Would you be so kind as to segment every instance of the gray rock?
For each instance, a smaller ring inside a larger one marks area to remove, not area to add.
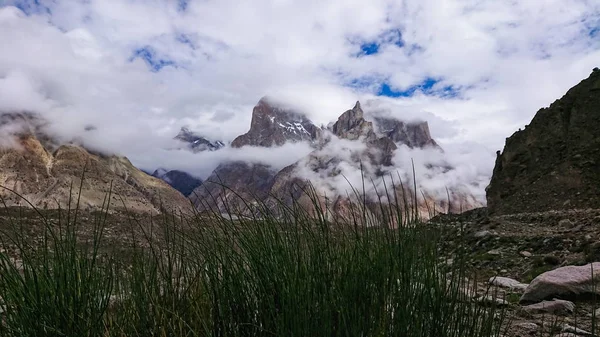
[[[494,234],[490,231],[486,230],[482,230],[475,233],[474,236],[476,238],[484,238],[490,236],[491,236]]]
[[[517,323],[512,326],[522,329],[530,333],[534,333],[538,331],[539,330],[539,326],[535,323],[531,322],[520,322],[522,323]]]
[[[511,290],[521,290],[521,291],[526,289],[528,285],[513,279],[505,277],[501,277],[495,276],[496,277],[491,277],[488,282],[491,285],[497,286],[503,288],[507,288]]]
[[[528,258],[526,257],[531,257],[533,254],[531,252],[525,251],[521,251],[519,254],[522,256]]]
[[[559,221],[558,224],[561,227],[572,227],[573,223],[568,219],[563,219]]]
[[[482,296],[475,297],[474,300],[475,301],[479,303],[490,305],[494,304],[498,306],[506,306],[510,303],[509,302],[501,298],[496,297],[488,295],[480,295]]]
[[[488,250],[487,254],[492,255],[501,255],[501,251],[498,249],[493,249],[489,251]]]
[[[572,302],[564,300],[555,299],[551,301],[544,301],[537,303],[525,306],[523,308],[526,312],[533,313],[547,313],[564,315],[573,313],[576,305]]]
[[[563,327],[562,332],[567,333],[573,334],[577,336],[594,336],[592,333],[582,329],[575,327],[572,326],[568,324],[564,324]]]
[[[582,295],[595,293],[600,295],[600,285],[598,284],[600,279],[600,263],[596,262],[582,266],[567,266],[558,268],[544,273],[535,278],[526,289],[520,300],[521,303],[532,303],[539,302],[545,299],[559,297],[576,297]],[[592,276],[592,267],[594,271]]]

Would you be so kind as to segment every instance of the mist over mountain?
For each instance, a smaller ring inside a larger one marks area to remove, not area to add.
[[[235,149],[258,148],[265,150],[291,144],[305,143],[312,151],[299,157],[294,163],[282,168],[250,160],[232,160],[219,165],[190,196],[200,210],[217,209],[224,211],[230,206],[242,213],[251,211],[245,208],[247,200],[275,204],[277,200],[299,201],[308,197],[302,193],[309,185],[316,189],[317,194],[326,198],[332,205],[332,214],[343,213],[342,205],[351,201],[355,189],[361,189],[370,202],[378,202],[386,184],[394,196],[405,194],[414,195],[414,174],[420,199],[419,206],[420,214],[427,216],[427,208],[454,212],[482,206],[485,200],[483,190],[489,176],[473,163],[452,161],[449,157],[453,152],[446,153],[431,136],[427,122],[418,120],[402,121],[376,110],[365,113],[359,101],[352,109],[346,111],[329,127],[318,127],[299,112],[282,106],[266,98],[262,98],[253,110],[251,127],[248,132],[236,138],[230,146]],[[304,205],[309,206],[309,200],[304,200]],[[399,187],[406,184],[406,189]]]

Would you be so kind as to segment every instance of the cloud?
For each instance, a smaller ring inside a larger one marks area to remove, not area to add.
[[[210,1],[147,1],[61,0],[49,1],[7,0],[0,9],[0,40],[4,42],[0,59],[0,110],[36,110],[52,122],[51,131],[65,139],[82,138],[91,146],[122,154],[144,167],[161,166],[168,157],[156,155],[168,147],[182,125],[188,125],[214,139],[229,141],[248,130],[253,105],[264,95],[274,96],[304,110],[318,124],[327,124],[353,105],[356,100],[366,101],[380,94],[395,96],[383,100],[396,115],[419,115],[430,122],[433,137],[445,144],[479,144],[488,150],[476,154],[488,169],[495,150],[501,149],[505,138],[530,121],[537,110],[547,105],[589,74],[600,58],[600,2],[577,0],[567,2],[559,0],[517,2],[410,0],[399,1],[379,0],[286,1],[260,0],[244,3],[232,0]],[[205,172],[204,155],[183,160],[199,166],[188,165],[191,171]],[[213,165],[221,155],[208,154]],[[83,130],[88,124],[97,127],[93,132]]]
[[[302,159],[294,172],[297,176],[312,183],[320,194],[329,196],[336,195],[355,197],[355,190],[373,200],[385,195],[385,189],[400,185],[400,180],[406,186],[412,188],[413,184],[421,191],[439,203],[447,200],[447,189],[464,200],[468,197],[473,199],[480,204],[485,204],[485,188],[488,184],[495,157],[486,147],[476,144],[443,144],[443,151],[437,148],[413,149],[401,144],[394,153],[391,166],[375,167],[367,160],[366,152],[374,153],[374,149],[359,141],[351,141],[331,136],[328,144],[323,148]]]
[[[246,146],[241,148],[236,148],[226,147],[216,151],[207,151],[197,154],[184,149],[178,150],[168,150],[164,149],[154,150],[144,150],[142,149],[131,158],[138,163],[139,167],[148,171],[151,171],[157,168],[156,163],[159,161],[167,165],[169,169],[175,169],[190,172],[195,176],[202,179],[206,179],[218,164],[236,161],[242,161],[253,163],[268,165],[274,169],[279,170],[296,162],[310,153],[313,149],[306,143],[287,143],[280,147],[268,148]]]

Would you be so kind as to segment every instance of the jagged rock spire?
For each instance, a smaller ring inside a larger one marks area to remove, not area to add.
[[[364,118],[364,113],[358,100],[353,109],[347,111],[342,114],[332,128],[332,132],[336,135],[341,138],[352,140],[356,140],[361,137],[365,137],[368,139],[374,139],[375,136],[372,122],[366,121]]]
[[[232,147],[253,146],[269,147],[274,146],[280,146],[289,141],[291,142],[306,141],[312,142],[320,136],[321,130],[316,126],[304,115],[291,109],[278,106],[270,101],[267,97],[262,97],[253,110],[250,129],[247,133],[237,137],[232,143]]]

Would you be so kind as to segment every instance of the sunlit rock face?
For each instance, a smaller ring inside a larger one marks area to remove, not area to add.
[[[148,213],[158,213],[162,211],[191,211],[189,200],[162,180],[153,177],[134,167],[127,158],[114,155],[92,152],[76,142],[59,142],[43,132],[44,121],[34,115],[26,114],[3,114],[0,118],[3,129],[12,128],[10,137],[14,139],[12,146],[4,146],[0,151],[0,185],[9,189],[0,188],[0,195],[8,205],[32,206],[44,209],[68,208],[70,203],[73,208],[78,201],[80,209],[98,209],[109,204],[111,210],[125,210]]]

